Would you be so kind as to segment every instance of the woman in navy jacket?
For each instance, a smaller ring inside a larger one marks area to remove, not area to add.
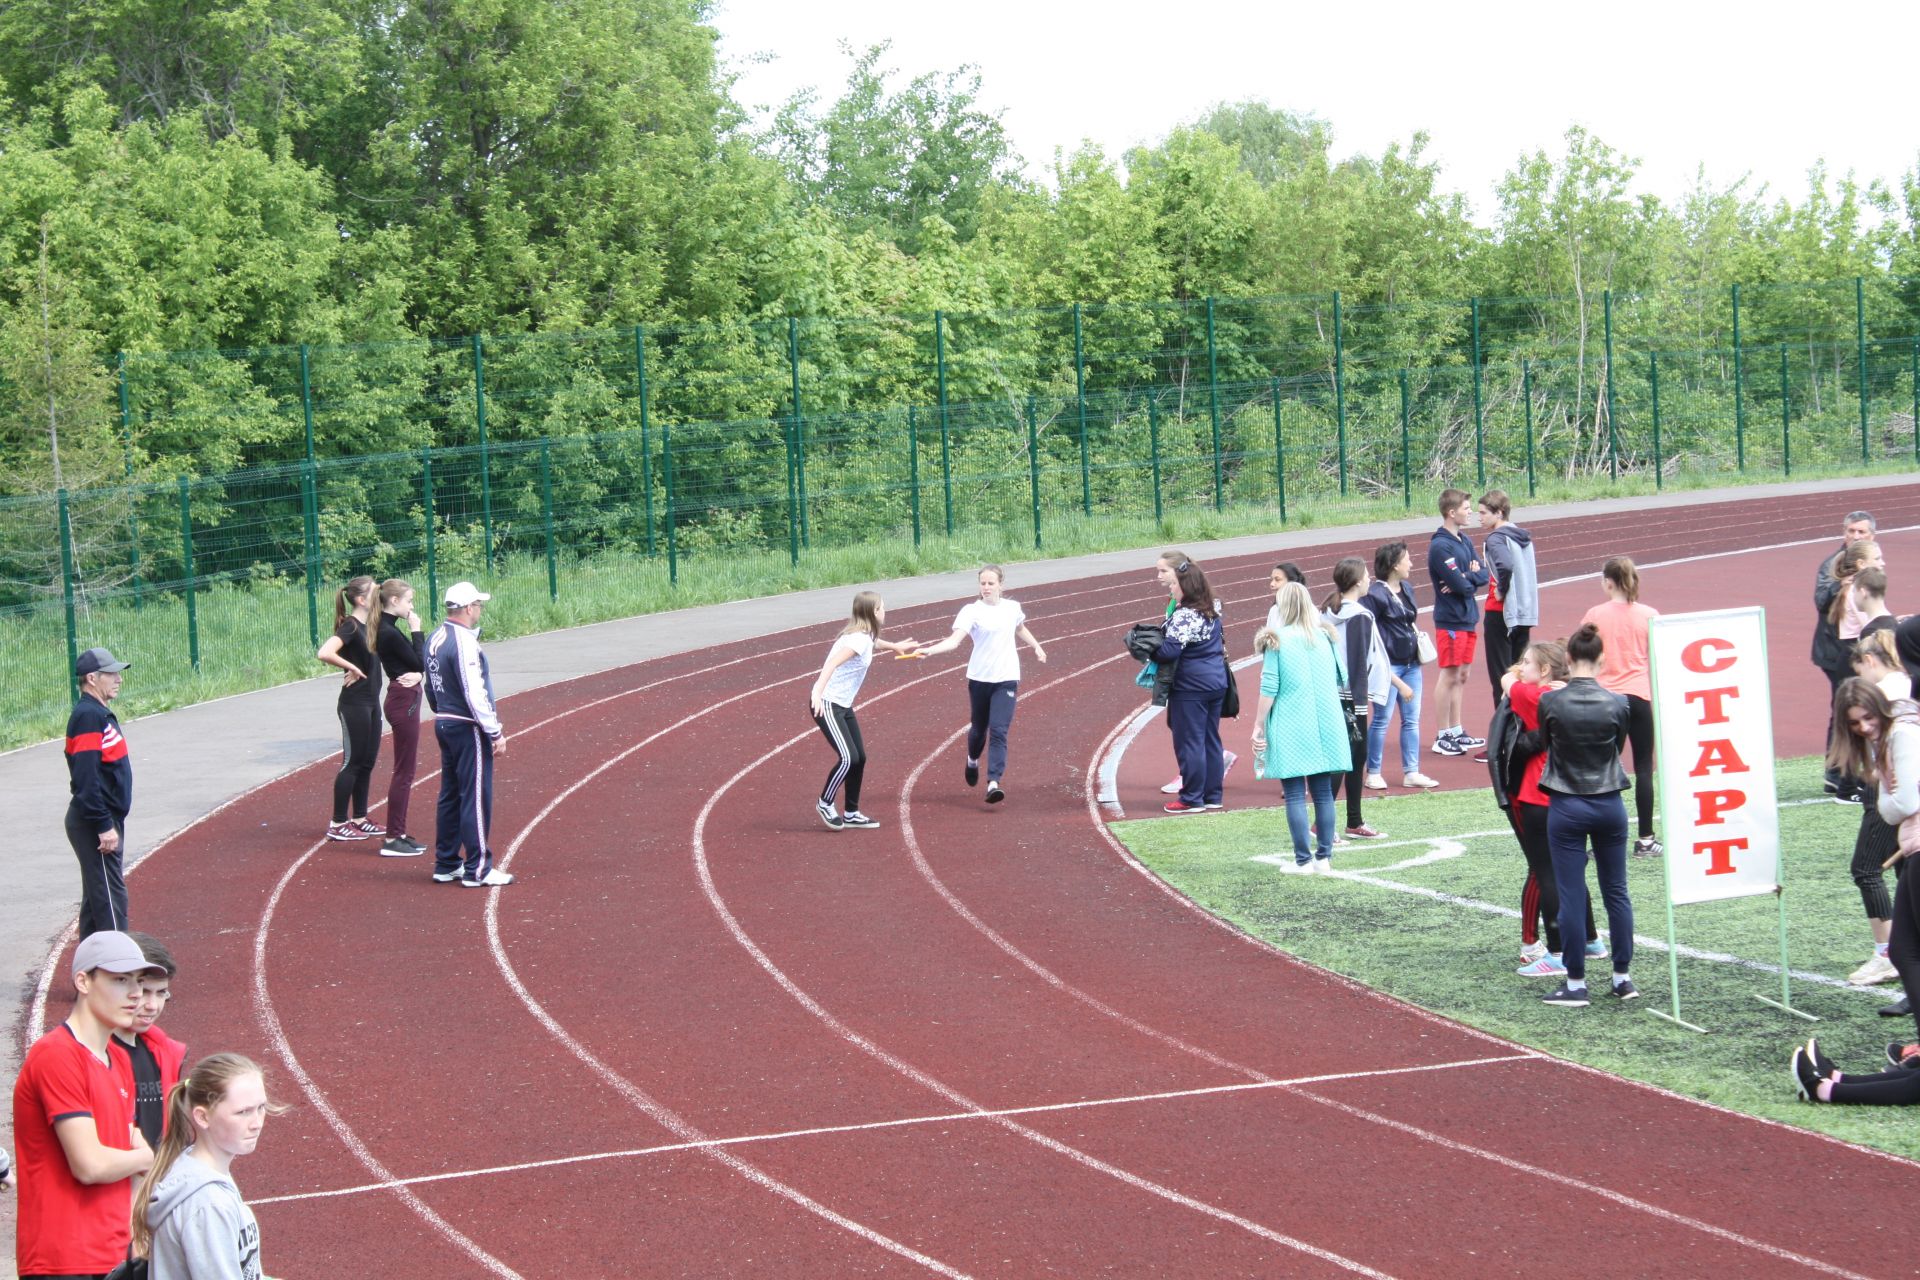
[[[1189,559],[1174,565],[1179,605],[1166,621],[1166,639],[1154,656],[1161,664],[1179,660],[1166,708],[1182,782],[1180,794],[1162,807],[1169,814],[1189,814],[1222,807],[1225,764],[1219,724],[1230,675],[1225,658],[1222,625],[1211,589],[1200,567]]]

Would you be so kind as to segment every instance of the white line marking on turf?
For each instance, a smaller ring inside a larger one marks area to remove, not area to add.
[[[951,1112],[878,1121],[751,1134],[608,1151],[411,1177],[397,1180],[252,1199],[247,1202],[255,1206],[371,1193],[397,1185],[419,1185],[613,1160],[824,1136],[832,1136],[1014,1116],[1067,1112],[1155,1102],[1183,1100],[1377,1077],[1436,1072],[1489,1064],[1538,1060],[1541,1056],[1527,1051],[1514,1054],[1415,1066],[1269,1080],[980,1111]]]

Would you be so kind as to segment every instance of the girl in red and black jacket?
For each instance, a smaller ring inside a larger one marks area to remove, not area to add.
[[[379,589],[380,620],[376,637],[376,654],[388,681],[383,710],[392,731],[393,762],[386,816],[387,835],[381,850],[382,856],[399,857],[424,855],[425,845],[409,835],[410,799],[416,775],[424,662],[424,639],[419,618],[414,609],[414,590],[407,581],[396,578],[383,582]]]

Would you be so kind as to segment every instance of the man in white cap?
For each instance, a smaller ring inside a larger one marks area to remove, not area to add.
[[[15,1083],[12,1113],[19,1193],[16,1257],[19,1276],[103,1276],[125,1259],[130,1238],[131,1180],[151,1167],[154,1155],[136,1124],[132,1070],[124,1049],[114,1042],[113,1031],[131,1029],[141,1000],[141,978],[151,967],[137,943],[124,932],[102,931],[86,936],[75,950],[72,968],[76,999],[70,1018],[41,1037],[28,1050]]]
[[[64,827],[80,865],[82,888],[78,935],[83,938],[98,931],[128,929],[128,912],[123,867],[125,821],[131,805],[131,768],[126,742],[109,704],[118,696],[129,663],[118,661],[108,649],[95,647],[79,655],[75,668],[81,691],[67,725],[65,754],[70,776],[71,799]]]
[[[442,762],[437,812],[434,881],[474,887],[497,887],[512,884],[514,876],[494,867],[489,838],[493,793],[494,757],[505,754],[506,738],[495,707],[488,664],[478,640],[478,625],[489,595],[462,580],[449,586],[444,594],[445,618],[426,644],[426,686]]]

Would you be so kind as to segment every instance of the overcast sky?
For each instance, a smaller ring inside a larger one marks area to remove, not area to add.
[[[1204,5],[975,0],[963,5],[909,4],[894,0],[716,0],[722,57],[742,74],[735,95],[745,106],[770,105],[809,85],[836,97],[851,64],[837,46],[893,41],[888,63],[905,77],[971,62],[982,72],[984,105],[1004,109],[1003,122],[1032,173],[1044,176],[1056,151],[1090,138],[1116,156],[1223,101],[1260,100],[1331,123],[1336,155],[1374,154],[1424,128],[1445,187],[1466,193],[1483,223],[1493,210],[1493,187],[1520,154],[1543,148],[1558,156],[1564,131],[1576,122],[1640,163],[1638,189],[1677,202],[1701,164],[1716,187],[1745,175],[1799,201],[1811,166],[1824,157],[1832,173],[1895,181],[1920,161],[1920,87],[1909,62],[1920,30],[1920,2],[1728,7],[1694,2],[1410,4],[1398,0],[1367,6],[1226,0]]]

